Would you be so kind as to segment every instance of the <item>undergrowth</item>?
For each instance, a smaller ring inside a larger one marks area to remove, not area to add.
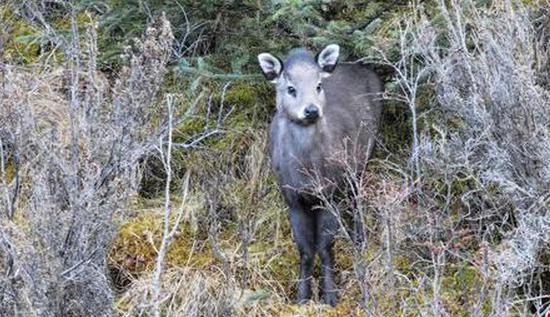
[[[541,316],[548,314],[549,218],[548,94],[550,86],[548,4],[541,1],[298,1],[146,1],[84,0],[58,2],[10,1],[0,5],[0,69],[3,89],[1,111],[29,109],[24,115],[36,123],[7,131],[17,116],[2,116],[0,132],[2,166],[0,175],[3,205],[12,206],[10,192],[21,189],[14,208],[2,207],[0,264],[8,282],[0,286],[3,312],[37,312],[36,307],[46,307],[42,316],[61,299],[72,300],[57,293],[50,299],[48,290],[58,286],[74,295],[83,284],[76,273],[65,281],[64,272],[85,262],[95,275],[88,275],[113,305],[104,309],[105,315],[150,316],[151,275],[162,237],[164,207],[161,203],[166,175],[162,159],[147,150],[111,163],[106,154],[119,155],[116,144],[130,145],[125,136],[93,153],[86,150],[103,138],[70,139],[71,122],[81,122],[84,136],[116,130],[124,115],[93,127],[84,124],[91,114],[83,108],[76,119],[67,116],[72,88],[80,93],[82,106],[99,100],[104,118],[136,100],[149,107],[133,114],[148,125],[133,124],[138,138],[150,135],[164,123],[163,96],[172,95],[178,118],[173,130],[172,181],[173,205],[178,205],[185,173],[190,175],[190,195],[184,203],[185,215],[167,251],[161,282],[163,315],[168,316]],[[275,107],[271,85],[257,74],[256,54],[266,51],[282,55],[292,47],[303,46],[316,50],[331,42],[341,44],[343,59],[367,61],[386,80],[385,108],[376,149],[361,198],[368,203],[364,214],[368,246],[358,259],[353,256],[354,246],[342,235],[336,243],[336,261],[339,304],[336,308],[320,305],[317,291],[312,302],[302,306],[294,305],[298,259],[284,205],[267,157],[267,128]],[[154,45],[139,40],[149,25],[164,13],[170,22],[174,40],[165,50],[163,64],[148,65],[147,71],[166,70],[147,90],[138,89],[146,77],[128,71],[140,51],[153,49],[141,58],[155,63]],[[84,194],[97,185],[98,167],[122,162],[131,158],[131,185],[117,187],[124,200],[93,210],[94,201]],[[45,246],[62,244],[42,239],[56,232],[55,241],[62,241],[73,212],[86,220],[81,227],[106,233],[101,240],[67,238],[95,256],[89,263],[85,255],[55,262],[61,252],[53,252]],[[15,275],[14,265],[56,277],[49,285],[32,288],[33,275]],[[70,162],[70,149],[80,150],[80,163],[98,159],[77,174],[57,162]],[[89,186],[66,191],[56,187],[70,174]],[[76,67],[73,43],[81,43],[80,68],[71,82],[70,71]],[[34,166],[32,162],[55,152],[59,157]],[[80,205],[65,198],[80,192]],[[52,166],[56,173],[46,169],[33,173],[36,166]],[[125,79],[130,88],[116,92]],[[99,230],[95,223],[106,224],[106,231]],[[18,143],[24,137],[35,146]],[[44,210],[53,199],[59,204]],[[51,200],[40,198],[48,190]],[[103,257],[96,256],[94,242]],[[27,156],[16,156],[23,149]]]

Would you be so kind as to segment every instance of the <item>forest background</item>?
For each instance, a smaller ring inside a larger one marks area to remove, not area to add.
[[[367,1],[348,0],[236,1],[77,0],[73,1],[5,0],[0,6],[0,316],[548,316],[550,292],[550,3],[535,0]],[[368,243],[358,246],[342,231],[336,254],[340,303],[335,309],[321,304],[318,298],[305,306],[294,305],[298,259],[282,200],[266,156],[267,128],[274,111],[274,91],[258,70],[256,54],[269,51],[281,57],[293,47],[303,46],[316,51],[333,42],[341,45],[341,60],[366,62],[385,79],[384,112],[375,152],[364,179],[349,178],[361,189],[350,198],[363,222]]]

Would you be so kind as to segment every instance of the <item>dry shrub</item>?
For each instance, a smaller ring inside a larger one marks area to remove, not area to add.
[[[477,203],[477,217],[506,217],[506,207],[510,208],[512,220],[502,219],[503,223],[515,221],[509,231],[501,232],[504,241],[492,252],[492,263],[497,270],[493,278],[505,285],[512,286],[527,283],[538,266],[536,258],[550,240],[549,210],[550,204],[550,187],[548,171],[550,167],[550,118],[548,102],[550,95],[548,84],[543,82],[547,71],[542,67],[547,64],[548,41],[536,29],[532,18],[541,13],[512,1],[502,1],[487,9],[478,11],[470,1],[463,4],[454,3],[447,12],[444,5],[440,6],[447,23],[445,34],[451,44],[446,53],[436,49],[435,39],[430,50],[420,56],[426,60],[426,67],[433,69],[433,82],[442,119],[448,124],[455,120],[457,127],[432,125],[437,132],[424,137],[420,146],[421,156],[426,157],[426,169],[446,170],[438,164],[450,165],[454,175],[462,174],[475,180],[477,189],[485,196],[476,198],[479,194],[466,193],[461,198],[465,202]],[[489,206],[478,203],[488,202]]]
[[[435,12],[439,19],[430,20],[419,6],[401,24],[401,60],[392,64],[382,55],[381,63],[392,65],[396,73],[396,82],[403,92],[398,99],[405,102],[412,111],[413,141],[409,162],[384,161],[369,195],[380,214],[381,223],[387,223],[382,238],[394,237],[384,245],[389,262],[406,260],[411,266],[395,266],[389,274],[397,274],[396,285],[407,291],[399,295],[401,311],[429,316],[453,316],[459,314],[474,316],[543,315],[548,309],[548,272],[542,260],[549,255],[550,229],[550,187],[548,171],[550,162],[550,127],[548,67],[548,37],[546,27],[549,19],[542,5],[524,5],[516,1],[499,1],[485,7],[472,1],[440,1]],[[417,108],[430,102],[429,112],[417,114]],[[432,99],[420,99],[425,90],[432,90]],[[371,301],[375,316],[379,314]],[[417,293],[414,299],[406,294]],[[398,204],[383,204],[397,200]]]
[[[2,275],[0,285],[0,315],[12,316],[107,316],[112,314],[113,296],[106,273],[106,256],[116,229],[116,221],[131,194],[135,193],[138,182],[138,161],[151,150],[153,140],[163,134],[163,125],[158,122],[163,114],[152,107],[164,78],[172,41],[172,35],[169,23],[164,19],[156,26],[148,29],[143,41],[137,41],[134,53],[129,54],[129,64],[121,71],[119,79],[111,86],[96,69],[96,36],[94,26],[89,26],[85,35],[78,34],[74,12],[71,12],[72,32],[71,40],[61,46],[66,56],[64,71],[36,65],[25,66],[1,65],[2,92],[0,109],[1,135],[1,172],[0,257]],[[17,165],[16,174],[8,178],[6,173],[8,165]]]

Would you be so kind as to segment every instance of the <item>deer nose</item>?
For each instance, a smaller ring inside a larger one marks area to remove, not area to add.
[[[311,120],[316,119],[319,115],[319,109],[317,106],[313,105],[310,105],[304,110],[305,118]]]

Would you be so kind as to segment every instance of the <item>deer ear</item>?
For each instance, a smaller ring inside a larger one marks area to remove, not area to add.
[[[262,53],[258,55],[258,60],[263,73],[267,79],[273,82],[280,76],[283,68],[283,64],[280,59],[268,53]]]
[[[330,44],[321,51],[316,57],[316,61],[317,63],[325,73],[329,73],[333,72],[337,64],[339,56],[339,52],[340,48],[337,44]]]

